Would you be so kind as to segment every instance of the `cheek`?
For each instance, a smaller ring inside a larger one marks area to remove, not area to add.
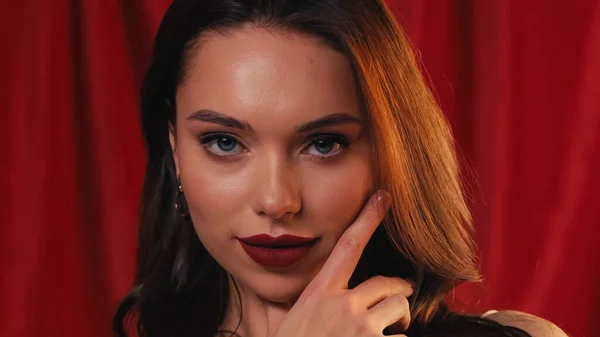
[[[227,166],[207,158],[199,151],[205,151],[196,145],[192,145],[181,149],[179,157],[180,176],[184,189],[186,199],[194,224],[202,241],[210,236],[212,240],[216,236],[223,240],[224,234],[228,233],[227,237],[233,236],[231,225],[232,219],[236,219],[236,215],[248,207],[248,201],[247,196],[248,184],[251,180],[244,176],[244,172],[226,169]]]
[[[190,207],[200,216],[209,220],[219,214],[230,214],[234,210],[240,210],[243,206],[248,204],[245,191],[248,189],[247,183],[251,180],[236,175],[224,176],[211,170],[201,170],[204,166],[200,166],[192,173],[187,175],[185,183],[186,187],[185,193]]]
[[[371,172],[368,165],[368,162],[361,158],[357,158],[354,162],[349,163],[343,167],[339,167],[329,174],[319,174],[317,179],[313,179],[309,185],[313,188],[307,188],[304,194],[305,198],[304,202],[306,209],[310,210],[310,214],[315,217],[315,223],[319,223],[319,228],[314,228],[317,233],[329,234],[333,235],[337,238],[352,222],[361,210],[364,203],[369,197],[372,187]]]
[[[196,145],[180,147],[179,164],[186,197],[194,223],[201,240],[229,238],[239,233],[239,221],[246,221],[252,226],[252,216],[257,210],[251,207],[260,204],[261,193],[266,192],[257,184],[256,167],[244,167],[220,163],[208,158],[199,151],[205,151]],[[295,219],[316,234],[335,239],[350,225],[368,198],[372,188],[371,172],[368,153],[365,146],[356,145],[355,152],[340,164],[318,164],[314,162],[306,162],[299,164],[304,166],[298,171],[300,175],[296,177],[299,181],[300,194],[302,198],[302,213]],[[262,227],[254,230],[264,230]]]

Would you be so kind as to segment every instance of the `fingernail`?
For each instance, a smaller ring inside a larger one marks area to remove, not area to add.
[[[390,206],[391,200],[389,193],[383,190],[378,190],[375,195],[374,200],[373,206],[380,210],[385,211]]]

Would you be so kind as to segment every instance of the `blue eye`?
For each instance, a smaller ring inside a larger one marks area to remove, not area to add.
[[[331,157],[337,154],[349,146],[349,142],[346,137],[339,135],[329,134],[327,135],[318,135],[313,137],[309,146],[307,149],[313,148],[318,152],[310,154],[319,157]]]
[[[200,144],[208,149],[218,155],[227,155],[238,152],[234,151],[237,147],[241,147],[236,137],[226,134],[212,133],[214,134],[208,134],[201,137],[199,139]]]
[[[348,139],[344,136],[336,134],[321,134],[312,136],[304,151],[310,155],[322,159],[327,159],[332,158],[341,153],[345,148],[349,147],[350,143]],[[225,133],[211,133],[203,135],[198,138],[200,144],[213,154],[220,157],[232,157],[243,152],[244,148],[237,137],[233,135]]]

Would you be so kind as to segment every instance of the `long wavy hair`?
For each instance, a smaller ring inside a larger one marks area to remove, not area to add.
[[[176,209],[178,183],[169,140],[169,123],[175,124],[175,91],[187,74],[187,65],[204,33],[239,27],[249,23],[261,28],[291,30],[318,37],[350,59],[360,96],[360,104],[371,135],[375,184],[389,192],[394,202],[385,219],[368,244],[350,283],[350,288],[374,275],[397,276],[413,280],[417,291],[410,297],[412,322],[406,334],[410,336],[530,336],[521,330],[500,325],[490,320],[452,312],[444,303],[444,296],[461,281],[479,281],[470,214],[464,197],[451,131],[423,77],[407,40],[386,6],[379,0],[174,0],[163,18],[156,36],[151,64],[142,87],[141,98],[143,131],[148,149],[148,160],[141,200],[138,260],[134,287],[118,306],[113,323],[116,336],[125,337],[132,328],[144,337],[211,337],[217,335],[226,313],[229,295],[228,274],[210,255],[199,240],[189,218],[182,217]]]

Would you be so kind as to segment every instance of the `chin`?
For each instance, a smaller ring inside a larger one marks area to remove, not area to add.
[[[268,275],[256,275],[251,279],[247,279],[247,285],[261,298],[268,301],[276,303],[287,303],[294,302],[300,295],[310,281],[310,274],[303,278],[299,275],[283,275],[272,274]]]

